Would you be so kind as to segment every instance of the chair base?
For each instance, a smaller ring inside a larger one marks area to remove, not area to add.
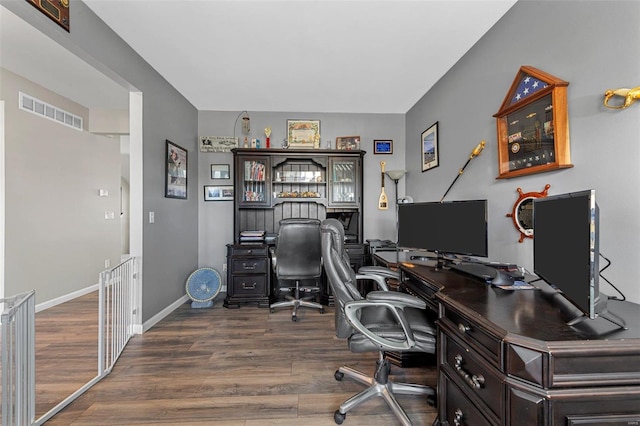
[[[318,309],[320,310],[320,313],[324,313],[324,306],[319,303],[310,301],[316,296],[313,296],[300,298],[300,287],[296,282],[295,296],[291,296],[289,295],[285,296],[286,301],[277,302],[270,305],[270,311],[273,313],[277,309],[283,307],[292,307],[292,321],[297,322],[297,312],[300,307],[304,307]]]
[[[360,383],[364,384],[367,388],[344,402],[334,414],[334,419],[337,424],[342,424],[348,411],[373,397],[378,396],[382,397],[393,412],[403,425],[408,426],[412,425],[411,421],[396,399],[394,394],[424,395],[428,397],[427,400],[431,405],[435,405],[436,392],[434,388],[422,385],[406,383],[398,383],[390,381],[388,377],[390,373],[391,365],[388,360],[384,359],[382,352],[380,359],[377,363],[377,368],[374,377],[367,376],[365,374],[346,366],[341,367],[336,371],[335,376],[336,380],[342,380],[345,376],[351,378]]]

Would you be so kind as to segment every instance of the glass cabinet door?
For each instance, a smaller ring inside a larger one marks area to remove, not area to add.
[[[329,199],[328,201],[330,206],[358,206],[358,202],[360,196],[358,188],[359,164],[358,160],[354,158],[334,158],[329,158]]]
[[[270,207],[270,166],[268,157],[256,157],[238,157],[238,165],[240,173],[236,173],[240,180],[237,183],[238,192],[237,196],[240,206],[249,207],[247,206],[256,207],[261,206],[266,207]]]

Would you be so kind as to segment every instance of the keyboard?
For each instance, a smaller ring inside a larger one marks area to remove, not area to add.
[[[498,272],[494,267],[482,263],[468,262],[460,262],[462,263],[453,264],[449,267],[454,270],[459,271],[483,280],[486,282],[491,282],[496,276]]]

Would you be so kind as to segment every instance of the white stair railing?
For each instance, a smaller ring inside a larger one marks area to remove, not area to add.
[[[1,371],[2,379],[2,425],[10,426],[32,425],[35,419],[35,292],[31,291],[8,298],[0,299],[1,322],[1,356],[2,366]]]

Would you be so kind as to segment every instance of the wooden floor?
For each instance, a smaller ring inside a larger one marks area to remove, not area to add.
[[[213,309],[191,309],[189,303],[183,305],[143,335],[134,337],[109,375],[45,424],[50,425],[119,425],[154,424],[255,426],[272,425],[334,425],[333,413],[342,402],[363,388],[350,380],[339,382],[334,379],[334,372],[340,365],[348,365],[371,374],[378,354],[351,354],[344,341],[334,337],[334,308],[328,307],[325,314],[303,308],[296,323],[292,322],[290,310],[283,309],[271,314],[268,309],[246,306],[234,310],[221,307],[222,298],[218,297]],[[348,413],[344,426],[399,424],[381,398],[375,398]],[[398,399],[415,425],[432,425],[436,411],[421,397],[399,395]],[[392,372],[396,380],[436,385],[436,367],[394,368]]]

